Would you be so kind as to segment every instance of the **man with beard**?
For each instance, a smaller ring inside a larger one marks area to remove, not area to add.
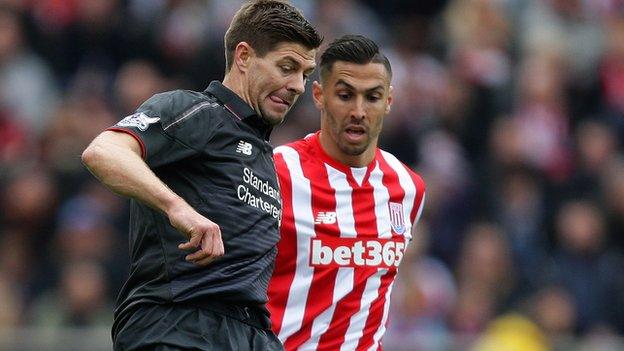
[[[280,195],[268,138],[274,125],[281,123],[290,108],[304,91],[306,80],[315,67],[315,53],[322,40],[316,31],[297,9],[283,1],[260,0],[245,3],[235,15],[225,37],[226,73],[223,82],[213,81],[203,93],[179,90],[155,95],[140,106],[137,111],[98,136],[82,154],[83,161],[92,173],[114,192],[131,198],[130,230],[131,272],[118,298],[113,329],[114,350],[281,350],[282,346],[270,329],[270,321],[265,307],[267,286],[274,264],[281,212]]]
[[[276,265],[269,287],[269,309],[272,315],[273,329],[288,350],[380,350],[388,312],[389,296],[398,267],[423,207],[425,186],[421,178],[392,155],[376,147],[384,118],[389,113],[392,100],[390,81],[392,73],[390,63],[373,41],[361,36],[348,35],[332,42],[320,58],[320,82],[314,82],[312,87],[314,103],[321,113],[321,130],[300,140],[275,149],[275,160],[283,203],[283,213]]]

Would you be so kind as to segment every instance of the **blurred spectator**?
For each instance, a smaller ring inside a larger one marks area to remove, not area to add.
[[[539,279],[545,261],[547,256],[548,242],[543,228],[545,223],[546,207],[544,196],[544,191],[537,176],[528,168],[519,167],[503,170],[499,176],[488,180],[488,184],[489,202],[491,206],[490,212],[500,226],[509,244],[511,251],[514,271],[517,275],[519,289],[525,293],[532,291],[541,283]]]
[[[624,247],[624,235],[622,235],[624,226],[624,176],[624,160],[620,154],[619,158],[613,161],[607,166],[602,175],[600,186],[601,198],[604,202],[606,214],[609,225],[609,232],[613,234],[612,241],[616,244],[621,254]]]
[[[492,122],[499,114],[508,112],[509,88],[512,79],[510,48],[511,23],[502,1],[492,0],[457,0],[450,2],[444,13],[444,26],[447,41],[449,68],[457,78],[465,82],[471,101],[464,111],[465,131],[462,140],[469,158],[473,161],[480,161],[485,150],[483,142],[487,137]]]
[[[508,347],[562,350],[624,350],[624,279],[619,271],[624,265],[624,144],[624,5],[617,0],[439,0],[433,1],[293,0],[322,30],[327,42],[346,32],[367,34],[381,43],[393,66],[394,103],[380,139],[381,146],[421,172],[429,187],[419,234],[409,248],[395,288],[385,350],[452,350],[481,349]],[[92,184],[80,161],[80,152],[97,133],[134,111],[139,103],[155,92],[178,86],[202,90],[207,81],[221,77],[224,70],[223,32],[241,1],[217,0],[5,0],[0,3],[0,327],[65,326],[110,324],[110,306],[127,270],[126,202]],[[305,96],[270,137],[276,146],[318,130],[319,121],[310,98]],[[521,306],[534,322],[508,311]],[[85,291],[75,288],[80,280],[85,279]],[[71,256],[71,267],[62,263]]]
[[[136,60],[125,63],[120,70],[117,75],[115,83],[115,92],[119,95],[116,96],[118,117],[126,116],[133,113],[139,106],[144,101],[158,92],[165,91],[165,81],[154,65],[147,61]]]
[[[616,131],[612,129],[609,125],[602,120],[598,119],[587,119],[580,122],[576,129],[575,136],[576,140],[576,171],[564,192],[569,195],[572,194],[582,197],[587,197],[598,200],[600,193],[600,183],[603,173],[618,156],[618,141]]]
[[[499,227],[491,223],[483,222],[472,224],[469,228],[463,242],[456,268],[457,279],[460,290],[460,296],[463,291],[471,293],[476,292],[490,297],[494,310],[499,311],[509,303],[509,299],[515,288],[516,280],[511,259],[509,243]]]
[[[530,55],[548,53],[562,58],[557,69],[565,70],[565,77],[561,77],[566,81],[565,91],[570,97],[567,106],[572,118],[581,117],[585,114],[595,112],[597,102],[592,99],[593,90],[597,83],[598,76],[596,68],[604,47],[604,36],[602,30],[600,12],[593,8],[600,1],[568,0],[542,0],[538,1],[525,1],[526,5],[520,16],[518,23],[518,30],[519,44],[523,53]]]
[[[3,308],[0,308],[0,329],[7,329],[13,327],[18,327],[22,322],[22,305],[23,305],[19,291],[16,291],[16,287],[12,281],[6,278],[0,273],[0,304]]]
[[[500,312],[506,308],[516,283],[511,261],[510,251],[506,239],[499,227],[486,222],[471,224],[465,237],[456,267],[457,282],[459,289],[458,302],[451,318],[452,327],[455,331],[468,336],[475,336],[482,332],[490,321]]]
[[[601,91],[601,101],[604,106],[604,113],[610,124],[616,128],[620,141],[624,136],[624,121],[621,117],[624,112],[624,16],[619,12],[613,12],[613,15],[604,22],[607,43],[605,50],[602,55],[602,60],[598,68],[599,72]]]
[[[385,44],[387,36],[387,30],[380,21],[380,18],[366,6],[364,6],[361,2],[353,0],[343,0],[339,1],[329,0],[320,0],[316,6],[317,12],[314,17],[314,21],[317,25],[319,32],[324,34],[326,44],[339,36],[343,33],[356,33],[361,34],[375,41],[381,46]]]
[[[557,246],[553,256],[553,279],[569,291],[575,303],[578,314],[577,330],[583,332],[604,327],[612,328],[621,325],[622,313],[622,293],[619,289],[623,286],[620,270],[624,263],[621,256],[609,249],[606,245],[608,237],[607,228],[604,216],[595,204],[586,200],[572,200],[563,204],[559,210],[556,218]]]
[[[79,261],[67,260],[63,267],[58,289],[53,289],[43,294],[33,305],[33,324],[48,328],[72,327],[107,326],[112,323],[112,307],[106,302],[107,291],[105,275],[101,267],[93,261]]]
[[[425,214],[430,224],[431,236],[431,242],[430,246],[432,254],[440,258],[449,266],[454,266],[462,241],[464,232],[474,213],[473,188],[470,165],[464,156],[463,151],[454,135],[444,131],[439,130],[425,135],[419,142],[420,158],[421,160],[419,170],[427,182],[427,206],[425,206]]]
[[[522,155],[527,163],[544,173],[552,182],[561,183],[569,178],[571,166],[570,151],[568,147],[569,119],[567,114],[564,90],[564,77],[561,68],[561,57],[551,52],[543,52],[526,57],[521,65],[517,106],[512,116],[517,120],[517,126],[521,144]]]
[[[500,317],[493,321],[484,334],[471,349],[473,351],[496,351],[503,350],[526,351],[544,351],[551,350],[539,328],[532,322],[524,316],[516,314],[508,314]]]
[[[7,113],[11,114],[13,119],[21,121],[29,134],[36,136],[48,125],[49,113],[57,104],[59,94],[56,88],[54,79],[46,63],[34,53],[30,49],[25,39],[24,31],[18,14],[6,8],[0,8],[0,107],[8,109]]]
[[[422,221],[418,225],[417,230],[412,242],[406,251],[392,294],[388,329],[384,338],[384,347],[395,350],[423,349],[428,350],[446,349],[450,348],[449,337],[451,332],[447,322],[451,312],[455,305],[457,294],[456,285],[451,271],[439,260],[426,254],[430,235],[427,224]]]
[[[563,288],[555,286],[548,286],[539,290],[529,301],[531,310],[530,312],[537,324],[543,331],[546,338],[548,339],[555,350],[569,350],[574,346],[573,337],[577,320],[576,306],[570,294]]]

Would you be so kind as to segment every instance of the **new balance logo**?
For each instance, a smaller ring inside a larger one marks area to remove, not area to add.
[[[252,155],[252,145],[249,143],[242,140],[240,140],[237,146],[236,151],[238,153],[240,153],[246,155]]]
[[[332,224],[336,223],[336,212],[318,212],[317,216],[315,220],[315,224]]]

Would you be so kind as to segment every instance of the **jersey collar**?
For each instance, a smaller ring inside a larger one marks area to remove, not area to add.
[[[216,80],[211,82],[204,92],[208,93],[216,97],[226,108],[229,111],[240,120],[245,122],[262,132],[264,139],[268,141],[272,130],[272,126],[266,124],[262,118],[241,98],[235,93],[226,87],[219,81]]]

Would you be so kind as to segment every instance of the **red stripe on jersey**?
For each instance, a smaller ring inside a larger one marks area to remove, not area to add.
[[[327,331],[319,340],[318,346],[317,350],[339,350],[340,346],[345,340],[346,332],[350,324],[350,320],[353,315],[360,311],[362,298],[366,285],[366,280],[378,270],[375,268],[362,268],[354,270],[354,289],[340,301],[338,302],[331,321]],[[375,209],[375,202],[373,194],[374,190],[368,181],[368,175],[370,175],[371,168],[369,167],[367,176],[361,187],[356,183],[350,171],[347,175],[347,179],[350,186],[353,190],[352,195],[352,206],[355,224],[355,228],[358,238],[367,234],[378,236]]]
[[[364,329],[356,350],[366,350],[374,344],[374,335],[380,327],[382,322],[385,305],[390,302],[386,300],[386,294],[390,285],[394,279],[396,274],[396,270],[389,270],[381,279],[381,283],[378,292],[377,298],[372,302]],[[389,190],[389,202],[402,203],[405,197],[405,191],[401,186],[399,180],[399,176],[396,171],[389,166],[379,150],[377,150],[377,157],[380,169],[383,175],[382,180],[382,184]],[[403,239],[402,235],[393,234],[393,237],[398,237]]]
[[[297,240],[294,222],[294,216],[292,202],[292,179],[283,156],[281,153],[275,153],[274,158],[276,170],[279,176],[280,191],[282,196],[283,208],[280,233],[281,238],[278,244],[278,250],[279,254],[276,259],[275,269],[269,285],[268,292],[269,299],[267,305],[272,314],[273,329],[278,335],[282,325],[288,294],[279,294],[278,291],[289,291],[294,280],[296,268]]]
[[[362,337],[360,339],[356,350],[368,350],[374,343],[374,335],[381,326],[385,307],[385,305],[390,302],[386,299],[386,295],[390,286],[394,280],[396,275],[396,270],[389,270],[381,279],[380,287],[378,290],[378,297],[373,302],[369,310],[369,315],[366,324],[364,328]],[[381,346],[377,349],[381,351]]]
[[[284,349],[289,350],[296,349],[310,338],[314,319],[333,304],[333,293],[337,274],[337,270],[326,267],[314,267],[314,271],[312,280],[307,298],[301,329],[286,339],[284,343]],[[301,164],[304,176],[310,181],[311,193],[311,206],[314,218],[321,212],[336,212],[336,203],[335,192],[330,185],[326,168],[323,162],[318,162],[313,158],[310,159],[306,158]],[[316,238],[329,237],[340,237],[340,231],[337,222],[341,219],[336,219],[335,223],[323,223],[322,221],[314,224]]]

